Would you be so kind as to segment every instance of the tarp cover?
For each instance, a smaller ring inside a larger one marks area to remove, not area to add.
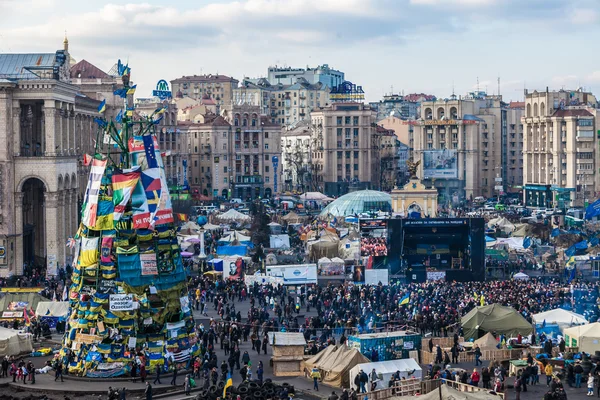
[[[226,212],[216,217],[220,220],[223,221],[249,222],[251,219],[251,217],[235,210],[231,209]]]
[[[565,328],[570,327],[576,325],[587,324],[588,322],[583,315],[559,308],[556,309],[532,315],[534,323],[539,324],[543,324],[545,320],[546,324],[556,324],[560,326],[558,327]]]
[[[578,347],[580,352],[581,351],[592,354],[600,350],[600,322],[568,328],[564,330],[565,340],[568,346]]]
[[[289,249],[290,247],[290,240],[289,235],[285,234],[281,234],[279,235],[270,235],[270,248],[279,249]]]
[[[474,344],[478,345],[482,350],[493,350],[497,348],[498,341],[496,339],[492,334],[493,333],[488,332],[487,334],[480,338],[474,341]]]
[[[422,370],[418,363],[413,358],[400,359],[377,362],[362,363],[355,366],[350,370],[350,382],[354,383],[354,379],[361,369],[362,370],[369,375],[374,368],[378,376],[381,375],[382,380],[377,381],[377,390],[387,388],[391,376],[398,371],[400,372],[400,377],[408,379],[413,378],[422,379]]]
[[[15,356],[24,353],[29,353],[33,351],[31,335],[19,332],[11,329],[0,327],[0,357],[9,356]]]
[[[499,305],[498,303],[481,307],[477,307],[461,318],[461,322],[464,332],[465,339],[476,339],[480,337],[480,332],[490,332],[494,331],[498,334],[504,334],[510,337],[520,334],[524,336],[531,334],[534,331],[532,325],[520,314],[512,308]]]
[[[340,345],[329,346],[313,357],[305,361],[305,371],[309,373],[315,367],[320,370],[323,383],[331,386],[348,388],[350,385],[349,373],[352,368],[358,364],[370,362],[369,360],[356,349]]]
[[[465,392],[452,388],[447,385],[441,385],[441,394],[439,390],[434,390],[426,394],[415,396],[403,396],[401,397],[397,396],[389,398],[388,400],[437,400],[441,399],[466,400],[486,400],[495,399],[502,400],[500,396],[490,394],[485,390],[474,392]]]
[[[66,317],[68,313],[69,307],[69,302],[67,301],[60,302],[44,301],[40,301],[37,306],[35,313],[37,317]]]

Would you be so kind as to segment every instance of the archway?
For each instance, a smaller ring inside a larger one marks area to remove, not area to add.
[[[29,178],[22,185],[23,200],[22,209],[23,231],[23,263],[29,266],[34,265],[45,265],[46,249],[46,238],[44,208],[44,192],[47,190],[44,184],[39,178]]]
[[[271,198],[272,194],[272,192],[271,188],[266,188],[264,192],[264,197],[267,198]]]
[[[417,214],[421,215],[422,211],[421,207],[416,203],[413,203],[408,207],[407,212],[408,210],[408,216],[411,217],[415,216]]]
[[[228,197],[228,189],[223,189],[221,194],[224,199],[227,199]]]

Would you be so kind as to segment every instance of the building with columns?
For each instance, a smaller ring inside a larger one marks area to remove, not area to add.
[[[25,265],[48,266],[51,273],[56,266],[63,266],[74,257],[70,249],[65,246],[67,239],[77,233],[80,197],[87,184],[77,175],[82,153],[92,149],[96,130],[94,118],[98,116],[98,101],[82,94],[77,86],[70,84],[68,43],[65,38],[64,48],[53,53],[27,54],[0,54],[0,251],[0,276],[22,275]]]
[[[593,94],[580,89],[571,91],[567,90],[553,91],[525,91],[525,108],[521,121],[524,126],[525,139],[523,145],[524,170],[523,171],[525,204],[530,207],[562,208],[581,207],[596,200],[600,185],[600,174],[598,174],[599,140],[596,133],[600,131],[600,118],[597,99]]]

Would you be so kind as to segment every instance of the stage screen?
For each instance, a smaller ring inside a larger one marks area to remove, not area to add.
[[[360,219],[361,247],[361,257],[370,256],[379,257],[388,255],[388,220],[380,219]]]

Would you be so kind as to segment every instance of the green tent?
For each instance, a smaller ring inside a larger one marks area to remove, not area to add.
[[[524,336],[531,334],[534,331],[532,325],[520,314],[512,308],[499,305],[498,303],[481,307],[477,307],[461,318],[461,324],[463,328],[465,339],[477,339],[483,336],[488,332],[494,332],[498,334],[503,334],[509,338],[520,334]]]

